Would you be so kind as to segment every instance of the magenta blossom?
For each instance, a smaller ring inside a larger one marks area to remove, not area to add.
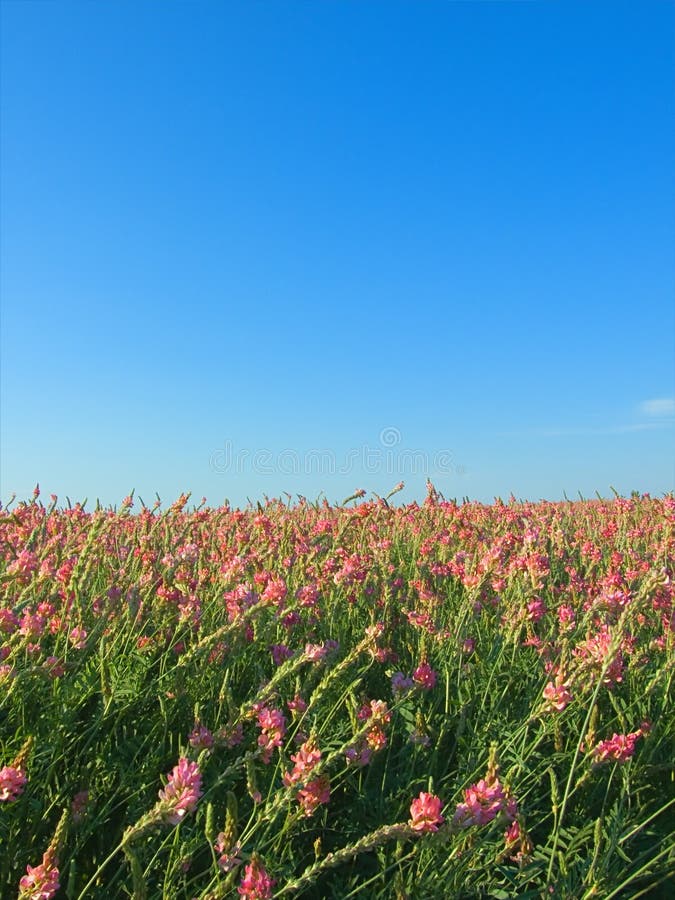
[[[254,857],[250,864],[246,865],[245,869],[245,873],[238,889],[239,896],[252,900],[270,900],[275,882],[267,873],[265,869],[259,861]]]

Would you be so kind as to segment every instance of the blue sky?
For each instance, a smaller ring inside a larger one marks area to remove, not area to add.
[[[359,486],[382,494],[404,479],[403,500],[422,499],[427,474],[446,496],[556,498],[636,489],[657,494],[675,489],[675,5],[668,2],[372,2],[102,2],[3,0],[1,7],[1,272],[0,494],[26,496],[38,480],[44,493],[116,503],[133,488],[148,502],[188,490],[214,504],[291,493],[340,499]]]

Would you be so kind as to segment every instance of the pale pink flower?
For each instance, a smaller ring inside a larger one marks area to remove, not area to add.
[[[69,639],[72,645],[77,649],[82,649],[86,646],[87,632],[83,627],[77,626],[70,631]]]
[[[23,792],[27,781],[27,777],[21,768],[9,765],[0,769],[0,801],[9,802],[15,801]]]
[[[27,874],[20,879],[19,886],[19,900],[50,900],[60,888],[58,868],[53,864],[47,853],[43,855],[43,863],[35,867],[27,865]]]
[[[160,803],[159,807],[163,820],[170,824],[175,825],[181,822],[187,813],[194,811],[198,801],[202,795],[201,784],[201,775],[197,763],[182,757],[167,778],[168,782],[165,788],[159,792]]]
[[[320,661],[326,658],[331,651],[338,649],[339,643],[333,640],[328,640],[323,644],[306,644],[305,649],[305,655],[308,660],[314,662]]]
[[[544,689],[543,694],[549,705],[554,709],[558,711],[563,711],[571,701],[572,696],[568,689],[567,685],[563,684],[556,685],[554,682],[549,682]]]
[[[226,843],[224,832],[220,832],[217,838],[214,848],[219,855],[218,861],[218,865],[223,872],[228,872],[235,868],[242,863],[241,855],[241,843],[237,842],[231,846]]]
[[[430,793],[425,792],[421,792],[418,797],[412,801],[410,809],[411,819],[409,823],[412,829],[419,832],[437,832],[438,826],[443,824],[445,820],[441,814],[442,804],[441,800],[436,796]]]

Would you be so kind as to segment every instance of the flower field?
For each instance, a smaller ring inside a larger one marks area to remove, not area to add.
[[[358,492],[340,504],[269,501],[245,509],[189,507],[185,495],[168,508],[137,506],[128,497],[117,510],[32,501],[0,509],[0,898],[62,898],[337,898],[624,898],[669,896],[675,871],[675,732],[672,701],[675,576],[675,499],[640,497],[558,503],[458,503],[445,501],[430,484],[425,504],[399,505]]]

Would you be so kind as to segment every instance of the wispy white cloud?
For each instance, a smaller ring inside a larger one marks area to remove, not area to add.
[[[675,398],[660,398],[645,400],[640,405],[640,411],[644,414],[653,417],[658,417],[671,416],[675,415]]]
[[[497,436],[502,437],[530,437],[549,438],[617,435],[669,429],[675,427],[675,398],[669,397],[663,397],[646,400],[640,403],[638,409],[643,421],[592,426],[591,425],[544,426],[499,432]]]

